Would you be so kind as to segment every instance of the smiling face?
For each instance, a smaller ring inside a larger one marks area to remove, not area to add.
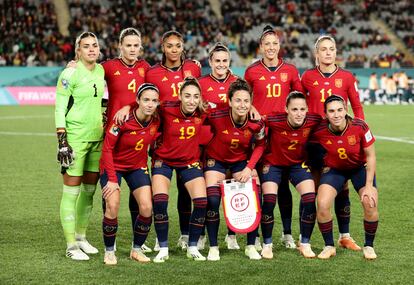
[[[138,109],[138,113],[143,115],[143,117],[147,117],[153,115],[159,103],[159,96],[158,92],[152,89],[148,89],[143,91],[140,97],[137,101],[139,105]]]
[[[229,70],[230,62],[230,56],[228,52],[224,51],[218,51],[214,52],[209,60],[209,63],[212,71],[212,75],[217,78],[221,79],[225,78]]]
[[[142,48],[141,43],[141,39],[139,36],[135,35],[129,35],[124,37],[123,37],[122,41],[119,45],[122,60],[126,63],[130,65],[134,64],[137,60],[141,49]]]
[[[306,102],[306,100],[301,98],[290,99],[288,106],[286,107],[287,117],[289,124],[294,127],[298,127],[302,125],[304,122],[308,108]]]
[[[331,39],[327,38],[326,39],[322,39],[317,45],[315,52],[315,57],[320,65],[323,65],[328,66],[334,64],[336,59],[336,54],[337,50],[336,49],[336,45]]]
[[[332,101],[327,104],[325,114],[333,130],[337,131],[341,131],[345,128],[346,124],[346,117],[347,111],[343,102],[344,101]]]
[[[232,111],[233,118],[236,119],[246,118],[251,107],[251,98],[249,92],[245,90],[237,90],[233,95],[230,100],[229,103],[230,106]]]
[[[167,38],[164,41],[162,45],[162,50],[165,55],[166,59],[166,63],[167,65],[176,63],[176,62],[181,60],[181,56],[183,52],[184,45],[183,40],[179,37],[175,35],[172,35]]]
[[[90,36],[86,36],[88,37],[81,38],[79,42],[79,45],[76,50],[78,57],[80,60],[85,62],[86,63],[91,64],[96,62],[99,56],[100,51],[98,42],[96,37]]]
[[[274,33],[269,33],[262,38],[260,45],[260,50],[263,55],[264,59],[271,61],[275,59],[277,59],[280,48],[280,44],[279,39]]]
[[[182,110],[185,114],[190,114],[194,112],[198,107],[201,103],[201,92],[199,88],[197,86],[193,85],[186,85],[185,87],[181,89],[180,95],[179,98],[181,102],[181,106]]]

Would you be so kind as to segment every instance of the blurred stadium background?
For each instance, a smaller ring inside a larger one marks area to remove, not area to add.
[[[338,65],[352,70],[358,76],[362,101],[368,97],[369,77],[373,71],[379,76],[385,73],[398,86],[402,71],[410,77],[414,78],[414,36],[413,1],[342,1],[338,0],[306,1],[249,1],[241,0],[151,1],[103,0],[99,1],[61,0],[0,0],[0,106],[0,114],[0,257],[0,284],[110,284],[122,282],[126,284],[211,284],[273,284],[277,282],[291,284],[411,284],[414,255],[412,248],[413,229],[412,224],[413,183],[414,121],[413,106],[365,106],[366,119],[377,138],[378,183],[380,191],[380,224],[376,245],[379,258],[374,262],[366,262],[360,253],[338,249],[338,256],[328,262],[302,259],[296,251],[287,250],[275,241],[276,259],[268,262],[247,261],[242,251],[230,251],[223,249],[222,260],[218,263],[195,264],[187,260],[182,252],[172,246],[170,260],[166,264],[142,266],[128,260],[130,233],[127,195],[123,195],[120,217],[119,244],[119,266],[110,269],[102,264],[103,253],[86,263],[74,263],[64,257],[64,244],[58,212],[61,193],[61,179],[56,161],[56,143],[53,118],[54,90],[59,72],[73,56],[73,46],[76,35],[85,30],[94,31],[101,41],[102,60],[118,56],[117,44],[119,31],[128,26],[137,27],[143,34],[143,57],[153,64],[161,59],[160,37],[164,31],[174,28],[185,35],[187,57],[198,59],[204,67],[203,73],[208,73],[207,50],[213,42],[222,41],[228,45],[232,53],[232,70],[243,77],[245,67],[259,57],[257,40],[266,22],[279,28],[282,41],[281,55],[302,71],[313,66],[312,50],[315,39],[322,33],[331,33],[336,37],[338,44]],[[97,192],[90,229],[90,241],[102,250],[100,197]],[[357,197],[353,192],[351,232],[358,242],[362,244],[361,209]],[[177,215],[175,210],[176,194],[171,194],[170,235],[172,245],[178,237]],[[312,245],[318,252],[323,246],[319,231],[315,228]],[[279,214],[276,210],[275,240],[280,232]],[[294,194],[294,222],[298,219],[297,211],[298,195]],[[152,229],[147,244],[153,246],[155,234]],[[218,239],[222,242],[226,233],[223,225]],[[294,223],[293,232],[298,233],[298,224]],[[239,243],[245,245],[244,237],[240,236]],[[409,88],[413,90],[413,82],[410,78]],[[19,105],[51,105],[47,106],[23,106]]]
[[[143,36],[143,56],[151,65],[161,60],[160,37],[166,30],[175,29],[185,35],[187,57],[199,60],[204,68],[203,73],[208,73],[208,48],[218,40],[228,45],[232,54],[232,68],[234,73],[243,77],[245,67],[258,58],[258,37],[267,22],[280,29],[281,47],[280,56],[297,67],[301,72],[314,66],[312,51],[315,40],[321,34],[328,33],[336,36],[338,52],[337,64],[352,71],[358,76],[362,102],[368,99],[369,75],[375,71],[379,79],[382,74],[392,77],[398,87],[401,70],[408,76],[410,91],[413,87],[414,67],[414,21],[412,15],[414,2],[409,0],[395,1],[354,0],[314,1],[286,0],[282,1],[210,0],[181,1],[121,0],[114,1],[104,0],[13,0],[0,0],[0,27],[1,31],[0,54],[0,104],[53,104],[54,88],[6,88],[28,86],[54,86],[59,72],[74,55],[74,40],[79,33],[88,30],[97,34],[100,41],[102,60],[118,56],[117,44],[119,32],[124,28],[130,26],[138,28]],[[385,84],[382,89],[377,91],[378,95],[385,93]]]

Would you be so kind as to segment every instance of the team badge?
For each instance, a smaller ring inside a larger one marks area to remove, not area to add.
[[[262,174],[266,174],[269,173],[270,167],[270,165],[264,165],[262,169]]]
[[[280,76],[281,81],[283,82],[287,82],[288,78],[288,73],[281,73]]]
[[[157,129],[154,125],[153,127],[150,128],[150,135],[154,135],[156,133]]]
[[[143,68],[138,68],[138,72],[141,77],[144,77],[145,76],[145,72]]]
[[[356,143],[356,139],[355,135],[352,135],[347,137],[348,143],[350,145],[355,145]]]
[[[163,163],[162,160],[155,160],[154,165],[153,167],[156,168],[161,168]]]
[[[192,75],[192,74],[190,70],[186,70],[185,72],[184,70],[184,76],[185,78],[193,76]]]
[[[115,124],[113,124],[112,127],[111,127],[109,132],[115,136],[117,136],[119,134],[120,128]]]
[[[303,129],[303,137],[308,137],[310,133],[310,128],[307,128]]]
[[[335,79],[335,87],[340,88],[342,87],[342,79]]]
[[[210,168],[215,166],[215,159],[208,159],[207,162],[207,167],[211,167]]]
[[[244,130],[244,137],[248,138],[251,134],[250,130]]]

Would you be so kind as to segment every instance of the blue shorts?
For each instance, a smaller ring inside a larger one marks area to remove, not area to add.
[[[290,182],[295,186],[305,180],[313,179],[312,175],[308,167],[303,163],[302,164],[298,164],[290,166],[282,167],[281,166],[265,165],[259,168],[259,172],[260,178],[261,183],[268,182],[273,182],[280,186],[282,179],[282,174],[285,172],[289,177]]]
[[[320,144],[312,143],[308,143],[306,146],[307,159],[307,163],[309,167],[313,170],[318,170],[323,168],[324,166],[324,157],[326,153],[326,151]]]
[[[151,182],[149,174],[147,168],[140,168],[142,169],[138,169],[129,171],[116,171],[117,181],[118,179],[118,185],[121,186],[121,179],[124,178],[131,192],[135,191],[138,188],[145,186],[151,186]],[[109,179],[107,174],[105,170],[104,172],[100,177],[100,183],[102,188],[106,185]]]
[[[345,181],[346,183],[350,178],[354,187],[357,192],[362,188],[365,187],[366,181],[366,169],[364,165],[358,168],[351,170],[339,170],[327,167],[323,169],[322,175],[320,181],[320,185],[327,184],[331,186],[336,189],[337,193],[340,193],[344,188]],[[376,187],[376,179],[374,175],[373,187]]]
[[[182,183],[184,184],[196,178],[200,177],[204,177],[200,162],[196,162],[190,165],[183,167],[176,167],[170,166],[160,160],[154,160],[151,172],[152,176],[157,175],[162,175],[166,177],[171,181],[173,169],[175,170],[178,178],[181,179]]]
[[[209,171],[217,171],[221,173],[226,174],[227,169],[228,171],[229,169],[232,174],[235,173],[242,171],[247,165],[247,161],[246,160],[229,164],[229,163],[222,162],[211,158],[207,158],[204,165],[204,172]]]

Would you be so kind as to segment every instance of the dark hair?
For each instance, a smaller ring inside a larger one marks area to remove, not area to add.
[[[286,106],[287,108],[291,100],[296,99],[304,99],[306,102],[306,96],[301,92],[297,91],[293,91],[289,93],[286,99]]]
[[[159,90],[154,84],[148,83],[144,83],[139,86],[139,87],[136,94],[136,98],[139,100],[141,97],[142,93],[146,90],[153,90],[157,92],[159,95]]]
[[[164,43],[169,37],[174,36],[178,37],[184,44],[184,38],[182,34],[177,31],[173,30],[171,30],[166,32],[162,35],[162,44],[164,44]],[[162,64],[165,64],[166,60],[165,52],[163,52],[162,55]],[[183,62],[185,59],[185,54],[184,49],[181,55],[181,61]]]
[[[264,28],[260,38],[260,43],[266,35],[271,34],[275,34],[273,35],[277,36],[275,29],[271,26],[270,25],[266,25]]]
[[[342,102],[345,107],[345,101],[342,96],[336,95],[332,95],[330,96],[325,100],[324,105],[324,110],[325,114],[327,110],[327,105],[332,102],[337,101],[338,101]]]
[[[252,94],[251,89],[249,85],[245,80],[241,78],[237,78],[237,80],[231,83],[228,90],[228,97],[230,101],[235,93],[236,92],[242,90],[242,91],[246,91],[249,93],[250,97],[251,98],[252,98]]]
[[[141,40],[141,34],[137,29],[130,27],[123,29],[120,33],[119,39],[119,43],[121,44],[123,40],[126,36],[134,35],[139,37]]]
[[[228,53],[229,54],[229,58],[231,57],[229,49],[223,43],[219,42],[218,42],[210,49],[209,54],[209,58],[210,60],[215,52],[223,51]]]
[[[180,95],[182,95],[182,92],[185,87],[189,86],[193,86],[197,87],[200,91],[201,93],[201,87],[197,79],[191,76],[187,77],[183,80],[183,83],[180,88]]]

